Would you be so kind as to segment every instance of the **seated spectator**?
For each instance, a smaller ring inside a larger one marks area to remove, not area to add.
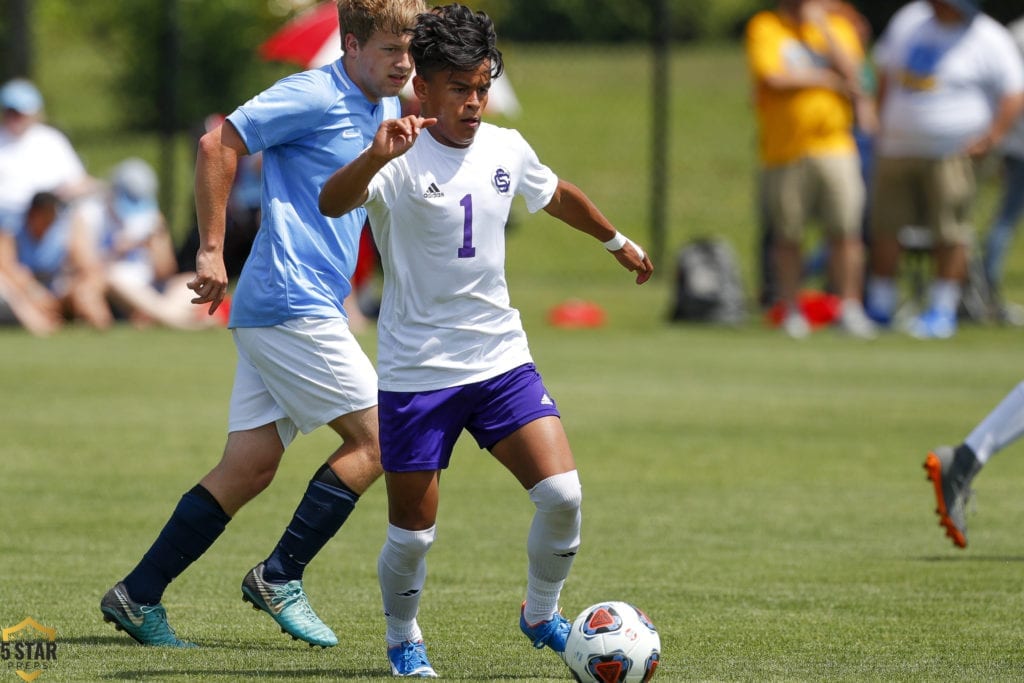
[[[95,190],[95,181],[89,176],[70,142],[63,133],[43,122],[43,98],[32,82],[22,79],[13,79],[0,87],[0,106],[3,112],[0,128],[0,230],[14,231],[22,220],[31,199],[37,192],[52,192],[66,202]]]
[[[0,125],[0,322],[17,322],[34,334],[47,335],[61,327],[63,304],[35,279],[30,270],[18,262],[16,238],[26,221],[33,197],[40,193],[50,193],[51,197],[66,200],[90,191],[95,186],[68,139],[59,131],[44,123],[44,105],[42,95],[32,83],[24,79],[13,79],[0,86],[0,107],[2,114]],[[31,209],[31,222],[40,221],[54,208],[38,205]],[[40,200],[44,205],[50,200]]]
[[[117,165],[112,171],[109,191],[102,196],[80,204],[75,210],[75,220],[93,235],[103,261],[106,293],[117,311],[137,325],[158,324],[177,329],[200,329],[223,323],[223,318],[206,316],[205,310],[191,303],[192,293],[185,284],[195,276],[193,272],[179,272],[166,222],[157,202],[158,179],[150,165],[138,158],[130,158]]]
[[[105,282],[102,267],[89,234],[71,219],[72,214],[54,193],[42,192],[34,195],[25,214],[22,226],[14,238],[18,262],[31,273],[35,280],[47,290],[48,296],[42,296],[34,287],[24,286],[23,292],[37,297],[43,310],[58,310],[64,318],[80,320],[97,329],[106,329],[113,323],[113,316],[104,296]]]
[[[37,281],[31,271],[18,261],[14,229],[0,230],[0,324],[19,324],[36,336],[46,336],[58,330],[63,322],[60,303],[43,284]],[[38,216],[52,223],[60,201],[53,195],[42,195],[31,205],[27,219],[32,221],[39,220]],[[11,227],[19,227],[24,223],[24,219]]]

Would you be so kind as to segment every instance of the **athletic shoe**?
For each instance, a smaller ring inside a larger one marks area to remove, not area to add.
[[[811,328],[809,323],[802,313],[795,311],[789,311],[786,315],[782,323],[782,327],[785,333],[790,337],[794,339],[803,339],[810,335]]]
[[[572,623],[557,612],[551,619],[533,624],[527,622],[525,616],[525,601],[521,608],[520,627],[522,631],[532,642],[534,647],[539,649],[546,646],[560,654],[564,653],[566,646],[566,642],[572,627]]]
[[[124,632],[142,645],[181,648],[195,648],[195,644],[178,639],[174,631],[168,624],[165,610],[161,604],[151,605],[140,604],[131,599],[123,582],[119,582],[103,596],[100,607],[105,622],[111,622],[117,630]]]
[[[851,336],[863,339],[874,339],[878,336],[876,326],[866,314],[860,302],[854,299],[847,299],[842,302],[841,311],[838,321],[838,328],[843,332]]]
[[[302,581],[294,580],[283,583],[272,583],[264,580],[263,576],[265,565],[260,563],[246,574],[241,586],[243,600],[251,603],[254,609],[265,611],[278,623],[282,631],[296,640],[302,640],[311,646],[330,647],[338,644],[338,639],[334,633],[314,612],[302,587]]]
[[[997,321],[1001,324],[1014,327],[1024,327],[1024,307],[1014,303],[1004,303],[997,306],[996,317]]]
[[[928,477],[933,483],[937,504],[936,512],[940,518],[940,525],[946,529],[946,534],[958,548],[966,548],[967,541],[966,506],[971,495],[970,482],[981,468],[981,464],[968,446],[962,445],[954,449],[948,446],[941,446],[929,453],[924,464]]]
[[[398,645],[387,648],[387,653],[393,676],[402,677],[438,678],[437,674],[428,661],[424,641],[405,641]]]
[[[956,333],[957,325],[955,314],[942,313],[934,309],[930,309],[910,322],[909,332],[911,336],[920,339],[946,339],[951,337]]]

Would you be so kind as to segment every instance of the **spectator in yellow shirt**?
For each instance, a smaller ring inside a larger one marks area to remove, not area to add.
[[[807,337],[811,327],[798,306],[804,231],[811,219],[819,219],[828,237],[831,279],[842,302],[837,324],[842,331],[861,338],[875,337],[875,327],[865,315],[861,302],[864,250],[861,232],[865,192],[853,130],[854,109],[865,109],[870,100],[860,87],[863,47],[855,27],[845,16],[831,11],[829,0],[780,0],[775,9],[758,13],[747,23],[746,46],[749,69],[753,78],[759,134],[760,180],[764,206],[772,231],[772,259],[775,270],[778,300],[784,305],[783,329],[793,338]]]

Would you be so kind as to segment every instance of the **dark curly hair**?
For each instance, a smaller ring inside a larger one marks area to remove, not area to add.
[[[496,35],[492,20],[485,12],[476,12],[465,6],[453,3],[445,6],[434,7],[431,12],[420,15],[413,33],[410,49],[418,74],[428,77],[439,72],[449,71],[466,72],[475,70],[487,59],[490,63],[491,78],[497,78],[503,71],[502,53],[496,48]]]

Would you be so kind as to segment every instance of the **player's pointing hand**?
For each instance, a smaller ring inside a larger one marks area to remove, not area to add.
[[[425,118],[414,115],[409,115],[399,119],[393,119],[382,122],[372,144],[372,150],[375,155],[387,159],[391,159],[401,155],[412,147],[422,128],[432,126],[437,122],[437,118]]]

